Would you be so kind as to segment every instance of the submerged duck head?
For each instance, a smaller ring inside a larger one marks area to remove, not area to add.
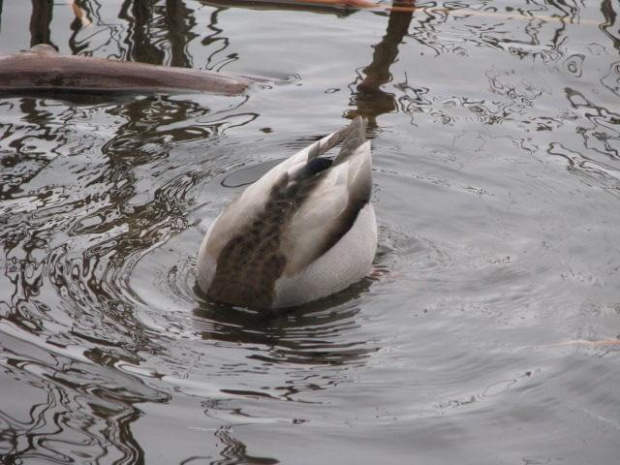
[[[200,248],[197,263],[197,285],[208,297],[220,302],[256,309],[272,309],[300,305],[335,293],[358,281],[370,272],[377,247],[377,230],[374,210],[370,202],[372,179],[370,142],[366,140],[365,122],[359,116],[347,127],[335,132],[312,144],[273,168],[245,190],[224,209],[209,228]],[[334,159],[321,156],[338,144],[343,145]]]

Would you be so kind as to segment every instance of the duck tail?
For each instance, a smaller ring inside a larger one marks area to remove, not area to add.
[[[354,154],[360,146],[361,147],[367,141],[366,136],[366,123],[362,117],[357,116],[344,131],[342,137],[343,141],[341,149],[339,153],[334,160],[334,165],[342,162]]]
[[[366,141],[366,124],[362,117],[357,116],[348,126],[335,132],[312,144],[308,149],[308,153],[307,160],[309,161],[322,155],[342,142],[343,144],[339,154],[333,162],[341,161],[347,158],[360,146]]]

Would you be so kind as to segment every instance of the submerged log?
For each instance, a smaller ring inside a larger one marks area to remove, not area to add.
[[[39,44],[27,51],[7,56],[0,57],[0,92],[46,92],[58,90],[65,91],[107,93],[135,92],[142,93],[195,91],[227,95],[236,95],[245,92],[252,83],[266,81],[258,78],[207,71],[130,62],[100,58],[60,55],[51,45]]]

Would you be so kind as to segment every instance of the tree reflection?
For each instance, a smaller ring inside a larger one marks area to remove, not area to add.
[[[390,67],[395,62],[398,55],[398,48],[403,39],[408,32],[413,13],[414,0],[406,0],[394,3],[395,5],[411,7],[399,10],[395,9],[390,11],[386,34],[378,44],[374,46],[374,52],[372,62],[363,70],[364,78],[356,87],[357,92],[353,96],[352,102],[356,106],[356,110],[349,117],[360,115],[366,117],[370,128],[377,127],[376,119],[379,115],[395,111],[397,107],[395,95],[382,90],[381,86],[391,81]]]
[[[116,26],[105,22],[97,12],[103,8],[97,0],[77,0],[72,4],[75,14],[75,19],[70,26],[72,33],[69,43],[73,55],[92,50],[88,41],[79,44],[77,38],[78,34],[84,26],[96,21],[98,26],[108,28],[111,33],[106,45],[116,41],[118,49],[126,49],[126,57],[136,62],[192,68],[193,62],[187,46],[197,35],[193,30],[196,24],[193,12],[183,0],[150,0],[141,1],[124,0],[118,12],[118,18],[128,23],[127,32],[121,39],[115,32]],[[31,29],[31,43],[49,43],[49,36],[40,32],[46,29]],[[38,24],[45,23],[45,17],[42,12],[36,15]],[[52,4],[50,0],[48,11],[51,19]],[[39,4],[38,0],[33,0],[33,4]]]
[[[601,12],[606,20],[604,25],[600,27],[607,35],[611,39],[614,46],[620,52],[620,28],[618,28],[618,13],[613,6],[618,7],[618,3],[611,0],[603,0],[601,3]]]
[[[129,24],[128,33],[124,41],[128,49],[127,54],[134,61],[155,64],[164,64],[167,55],[161,45],[161,29],[169,45],[170,55],[169,64],[173,66],[192,67],[192,59],[188,52],[188,45],[197,35],[193,30],[196,25],[192,10],[188,8],[183,0],[165,0],[163,5],[156,0],[139,1],[125,0],[121,6],[118,17]],[[375,120],[378,115],[396,110],[396,103],[394,95],[383,91],[380,87],[391,80],[390,67],[396,60],[399,46],[407,32],[412,18],[413,8],[405,8],[398,11],[392,10],[389,15],[387,30],[381,42],[374,47],[373,61],[363,70],[364,78],[357,86],[353,94],[352,103],[356,108],[351,116],[359,114],[369,118],[371,127],[376,125]],[[51,37],[50,28],[53,6],[52,0],[33,0],[33,12],[31,20],[31,44],[50,43]],[[212,52],[207,61],[207,69],[219,68],[223,63],[213,58],[230,45],[228,39],[221,36],[223,30],[217,26],[220,9],[214,10],[208,27],[215,32],[201,41],[206,46],[222,41],[222,46]],[[343,9],[335,9],[328,6],[288,3],[284,5],[273,2],[272,7],[297,9],[341,15],[353,14],[355,10]],[[73,32],[70,42],[73,53],[77,54],[88,49],[88,42],[78,46],[76,36],[82,25],[81,19],[76,15],[76,20],[70,25]],[[203,3],[231,6],[253,7],[253,2],[232,2],[220,0]],[[93,16],[93,7],[90,2],[78,1],[75,6],[87,16]],[[400,6],[414,6],[414,0],[405,0],[394,3]],[[261,7],[269,6],[269,3],[262,2]],[[231,61],[228,57],[225,62]]]
[[[408,33],[414,10],[415,0],[395,0],[393,4],[394,8],[390,8],[386,33],[380,42],[374,46],[374,53],[371,63],[361,71],[364,76],[361,82],[354,84],[355,89],[352,93],[351,103],[355,108],[346,115],[351,119],[359,115],[368,119],[370,128],[376,127],[376,118],[382,114],[396,111],[397,104],[395,95],[384,91],[381,86],[390,82],[392,78],[390,68],[397,58],[398,54],[398,47]],[[203,3],[223,7],[264,8],[271,8],[281,10],[285,9],[318,13],[332,14],[343,16],[354,14],[357,10],[336,8],[332,5],[308,4],[301,2],[259,1],[203,0]],[[216,40],[224,40],[226,46],[229,39],[211,38],[209,42],[204,39],[202,43],[206,45]],[[222,32],[221,28],[216,30],[218,35]]]
[[[91,14],[83,0],[74,0],[73,6],[73,10],[75,14],[75,18],[70,25],[70,29],[73,31],[69,40],[69,44],[72,54],[78,55],[83,51],[88,49],[88,43],[80,44],[78,43],[77,38],[78,34],[85,25],[90,24],[89,14]]]
[[[161,5],[157,0],[138,1],[132,0],[125,0],[118,17],[129,23],[129,33],[125,41],[129,48],[129,55],[133,61],[155,64],[164,64],[180,67],[192,68],[192,60],[188,52],[187,46],[197,35],[192,31],[196,24],[193,11],[186,6],[184,0],[165,0],[165,4]],[[166,54],[161,42],[161,36],[166,37],[170,54],[169,62],[165,64]]]
[[[193,11],[188,8],[182,0],[166,0],[166,11],[165,20],[168,39],[171,45],[171,59],[169,65],[174,66],[192,68],[192,62],[187,52],[187,47],[190,41],[198,35],[192,32],[196,24]]]
[[[153,17],[156,0],[147,0],[141,1],[125,0],[122,6],[118,17],[130,23],[129,33],[126,39],[126,43],[129,47],[129,55],[133,61],[154,64],[162,64],[164,59],[164,52],[153,43],[154,33],[151,29],[154,22]]]
[[[41,332],[49,307],[45,299],[40,295],[46,263],[44,253],[55,233],[53,229],[54,220],[40,222],[37,214],[28,215],[33,211],[40,212],[50,203],[54,201],[54,187],[47,189],[25,190],[24,187],[47,167],[53,159],[60,155],[68,137],[67,132],[55,120],[55,115],[37,100],[25,98],[19,100],[18,108],[30,131],[13,128],[0,136],[0,201],[5,201],[8,206],[1,215],[6,221],[0,231],[0,241],[4,254],[0,259],[0,263],[5,263],[5,276],[11,285],[5,285],[3,290],[8,294],[12,292],[10,300],[3,302],[9,309],[5,317],[18,327],[35,334]],[[5,138],[10,141],[9,150],[3,149]]]
[[[52,44],[51,39],[51,33],[50,26],[52,21],[54,4],[52,0],[32,0],[32,12],[30,24],[31,43],[31,47],[40,43]]]

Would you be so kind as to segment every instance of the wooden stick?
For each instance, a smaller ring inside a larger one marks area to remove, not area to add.
[[[569,23],[598,26],[601,22],[590,19],[578,19],[567,17],[543,15],[523,15],[512,13],[504,13],[489,11],[476,10],[465,8],[454,9],[442,7],[429,7],[400,4],[392,5],[366,0],[253,0],[258,3],[261,2],[277,4],[289,4],[294,3],[302,5],[350,8],[387,11],[408,12],[423,12],[429,14],[442,14],[448,16],[469,16],[496,19],[498,20],[541,21],[548,22]],[[228,6],[234,6],[235,1],[227,0],[206,0],[205,3],[218,4],[225,4]]]
[[[620,340],[616,339],[614,340],[602,340],[598,341],[578,340],[564,341],[556,343],[544,345],[548,347],[553,346],[563,346],[576,345],[595,346],[620,345]]]
[[[0,92],[24,92],[56,90],[106,92],[141,92],[196,91],[227,95],[236,95],[245,92],[252,83],[267,81],[258,78],[199,70],[89,57],[59,55],[50,45],[39,44],[28,51],[8,56],[0,57]]]

